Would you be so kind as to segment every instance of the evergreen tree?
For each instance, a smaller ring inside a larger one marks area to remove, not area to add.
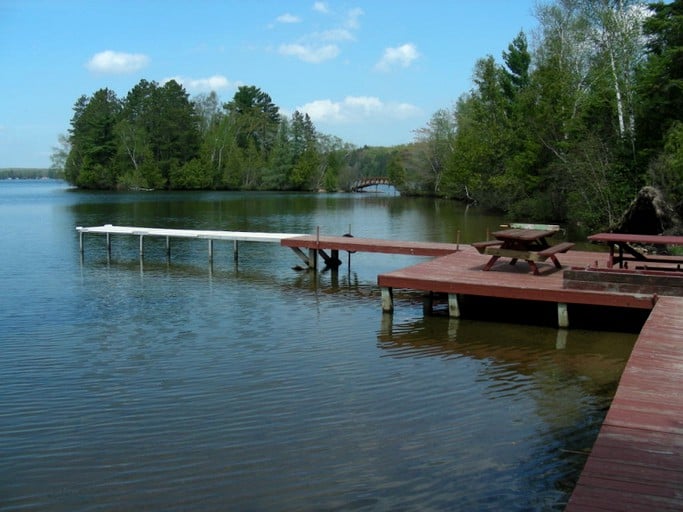
[[[199,157],[200,134],[199,129],[199,119],[183,87],[172,79],[154,92],[154,103],[157,108],[156,129],[151,134],[151,141],[152,149],[162,176],[168,187],[173,185],[170,179],[171,171],[181,169],[190,161]]]
[[[241,148],[246,150],[252,141],[261,154],[265,156],[271,148],[280,122],[279,108],[273,103],[270,96],[255,86],[240,86],[231,101],[224,106],[228,114],[235,117],[237,129],[237,143]]]
[[[110,189],[115,188],[117,181],[116,169],[114,164],[117,151],[115,128],[120,108],[120,103],[114,92],[105,88],[97,91],[89,98],[82,96],[78,99],[74,107],[74,115],[71,122],[69,142],[72,147],[66,162],[65,175],[68,181],[82,188],[95,188]]]

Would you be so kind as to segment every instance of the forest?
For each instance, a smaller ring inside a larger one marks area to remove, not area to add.
[[[255,86],[241,86],[225,104],[214,92],[191,98],[180,84],[172,80],[162,84],[142,79],[123,99],[107,88],[76,100],[68,134],[61,136],[53,155],[53,168],[62,169],[67,180],[78,187],[96,189],[188,189],[346,191],[361,177],[387,176],[403,194],[451,198],[498,210],[517,220],[570,222],[593,228],[613,225],[641,187],[652,184],[683,217],[683,0],[652,4],[629,0],[557,0],[536,5],[537,28],[532,35],[518,33],[498,60],[489,54],[473,64],[472,89],[433,114],[426,126],[417,128],[412,143],[393,147],[355,147],[338,138],[318,132],[308,114],[297,111],[287,118],[266,92]]]

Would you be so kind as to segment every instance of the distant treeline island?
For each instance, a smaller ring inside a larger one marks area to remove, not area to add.
[[[64,177],[63,170],[51,168],[0,168],[0,179],[40,179],[44,178],[59,179],[63,179]]]

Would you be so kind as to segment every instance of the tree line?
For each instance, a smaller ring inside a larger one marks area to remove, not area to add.
[[[230,102],[221,104],[215,92],[190,99],[183,87],[174,80],[161,84],[143,79],[129,91],[125,98],[119,99],[114,92],[106,88],[98,90],[91,96],[82,96],[76,101],[69,134],[60,139],[61,146],[53,153],[53,165],[63,166],[66,179],[79,187],[97,189],[224,189],[335,190],[338,186],[342,155],[351,148],[337,138],[318,133],[308,115],[297,111],[289,118],[282,116],[268,94],[254,86],[240,86]]]
[[[347,190],[359,177],[388,176],[402,193],[459,199],[499,210],[518,220],[575,222],[592,227],[612,224],[643,185],[656,185],[682,214],[683,210],[683,0],[648,5],[636,0],[558,0],[535,7],[539,25],[531,45],[522,31],[511,42],[499,63],[492,55],[479,59],[473,69],[473,87],[450,107],[436,111],[426,126],[417,130],[414,143],[388,148],[358,148],[318,131],[307,114],[296,112],[289,117],[283,116],[268,94],[254,86],[241,86],[230,101],[222,104],[214,92],[191,99],[175,80],[160,84],[142,80],[121,100],[107,88],[77,99],[68,135],[53,156],[56,167],[63,166],[67,181],[84,188],[303,190]]]
[[[425,147],[429,168],[423,174],[423,184],[431,188],[435,194],[469,201],[506,211],[511,218],[572,221],[591,227],[613,225],[643,185],[655,185],[683,215],[683,0],[648,5],[631,0],[560,0],[536,7],[536,16],[540,24],[532,50],[524,33],[517,34],[503,54],[500,65],[490,56],[480,59],[475,65],[472,91],[460,97],[452,108],[439,110],[418,134]]]

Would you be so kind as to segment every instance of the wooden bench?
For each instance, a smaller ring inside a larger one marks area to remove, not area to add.
[[[549,258],[553,259],[555,261],[554,257],[556,254],[568,252],[575,244],[570,242],[562,242],[538,251],[532,250],[527,251],[501,248],[492,243],[484,247],[482,253],[489,255],[494,255],[498,256],[542,262]]]
[[[667,235],[653,235],[610,233],[599,233],[588,236],[589,241],[607,243],[610,249],[608,267],[613,267],[616,263],[621,268],[626,268],[629,260],[640,266],[647,267],[652,263],[672,264],[676,265],[683,264],[683,257],[658,254],[641,250],[639,246],[683,246],[683,236]]]
[[[532,269],[533,273],[537,275],[539,274],[536,262],[543,262],[550,258],[557,269],[563,268],[560,263],[555,254],[565,253],[571,249],[576,244],[569,242],[562,242],[552,246],[538,250],[519,250],[504,248],[491,244],[484,247],[484,253],[491,256],[510,258],[513,265],[519,260],[523,260],[527,262]],[[494,261],[490,261],[488,267],[489,269]]]
[[[501,246],[503,242],[499,240],[494,240],[490,241],[478,242],[470,244],[481,254],[486,254],[486,249],[489,247]]]
[[[543,250],[538,252],[539,256],[545,259],[549,257],[553,257],[555,254],[568,252],[576,244],[569,242],[563,242],[554,245]]]

